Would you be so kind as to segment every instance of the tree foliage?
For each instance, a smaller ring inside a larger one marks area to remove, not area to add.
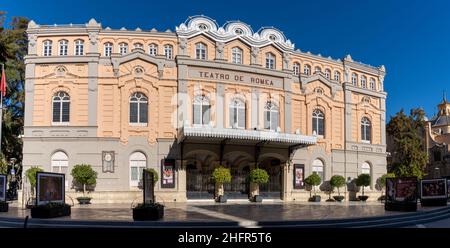
[[[264,184],[268,182],[269,180],[269,176],[266,170],[259,168],[257,168],[250,171],[250,173],[249,178],[250,176],[250,182],[258,184]]]
[[[45,171],[41,168],[37,166],[32,166],[34,167],[29,168],[25,173],[27,177],[32,189],[34,189],[36,186],[36,174],[37,172],[41,172]]]
[[[218,166],[220,167],[215,168],[212,174],[212,178],[214,182],[219,183],[227,183],[231,182],[231,173],[229,168],[226,168],[222,166]]]
[[[157,181],[159,180],[159,176],[156,170],[152,168],[145,168],[144,170],[148,171],[149,172],[153,173],[153,181],[156,186]]]
[[[356,182],[356,186],[361,187],[362,185],[362,195],[364,195],[364,187],[370,186],[371,178],[369,174],[360,174],[357,178],[355,184]]]
[[[92,186],[96,184],[97,174],[97,172],[92,169],[91,165],[85,164],[78,164],[73,167],[71,174],[75,182],[82,185],[83,187],[83,195],[85,192],[85,187],[88,186]]]
[[[344,186],[346,183],[345,178],[343,176],[339,175],[335,175],[331,177],[330,181],[330,185],[332,189],[337,188],[338,192],[338,195],[340,195],[339,188]]]
[[[5,12],[0,11],[0,63],[4,63],[7,83],[7,90],[6,95],[3,100],[4,109],[3,114],[1,149],[7,160],[11,158],[17,158],[17,163],[21,164],[22,158],[22,141],[19,136],[23,134],[24,116],[24,105],[25,71],[24,58],[27,53],[28,45],[28,40],[25,32],[28,24],[29,19],[22,17],[13,17],[7,28],[5,25]],[[21,175],[21,167],[17,173]]]
[[[307,185],[313,186],[312,187],[314,191],[314,195],[316,195],[316,191],[315,186],[316,186],[320,185],[321,181],[321,179],[319,175],[315,172],[314,172],[304,180]]]
[[[393,173],[387,173],[383,175],[379,178],[378,182],[379,180],[379,185],[381,189],[384,189],[386,186],[386,182],[387,178],[395,178],[395,174]]]
[[[402,110],[392,117],[387,125],[387,133],[393,140],[393,150],[391,151],[392,163],[388,165],[388,171],[393,173],[397,176],[401,177],[408,176],[415,176],[421,179],[425,174],[426,165],[428,160],[427,154],[424,148],[423,136],[425,124],[425,112],[421,109],[412,109],[408,117]]]

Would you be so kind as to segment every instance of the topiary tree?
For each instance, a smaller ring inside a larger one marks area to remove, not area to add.
[[[250,182],[252,183],[259,184],[263,184],[268,183],[269,179],[269,176],[266,170],[258,168],[251,170],[250,173],[249,178],[250,176]]]
[[[33,166],[35,167],[29,167],[31,168],[27,169],[25,173],[31,186],[31,194],[33,198],[34,196],[36,184],[36,174],[37,172],[41,172],[45,171],[41,168],[37,166]]]
[[[321,179],[319,175],[315,172],[312,173],[314,174],[312,174],[305,179],[305,183],[311,186],[312,186],[314,192],[314,196],[316,196],[316,191],[315,186],[316,186],[320,185],[321,181]]]
[[[212,174],[212,180],[215,182],[216,186],[216,195],[220,196],[224,194],[223,185],[224,183],[228,183],[231,182],[231,173],[229,168],[226,168],[222,166],[218,166],[220,167],[215,168]]]
[[[153,180],[155,186],[156,184],[159,179],[159,178],[158,174],[156,170],[152,168],[145,168],[144,170],[148,171],[149,172],[153,173]]]
[[[362,187],[362,196],[364,196],[364,187],[366,187],[370,185],[371,178],[369,174],[361,174],[357,177],[356,182],[356,186],[361,187]]]
[[[340,197],[340,193],[339,188],[344,186],[346,183],[345,178],[343,176],[339,175],[333,175],[330,180],[330,184],[332,188],[332,189],[337,188],[338,194]]]
[[[86,186],[92,186],[96,184],[97,174],[97,172],[92,169],[91,165],[87,164],[78,164],[73,167],[71,174],[75,182],[82,185],[83,196],[85,196]]]

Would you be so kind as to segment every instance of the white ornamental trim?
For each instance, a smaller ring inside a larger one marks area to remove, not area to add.
[[[317,140],[316,136],[310,136],[294,134],[283,133],[268,131],[251,130],[229,129],[224,128],[202,127],[184,127],[180,130],[179,137],[182,141],[185,137],[194,137],[217,138],[222,138],[241,139],[245,140],[268,141],[273,141],[277,142],[309,144],[311,145],[316,144]]]

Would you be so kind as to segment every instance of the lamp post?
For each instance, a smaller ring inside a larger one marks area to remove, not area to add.
[[[17,196],[17,183],[15,162],[18,160],[15,158],[11,158],[10,160],[10,164],[11,168],[9,172],[10,176],[9,188],[8,193],[10,201],[11,200],[15,200]]]

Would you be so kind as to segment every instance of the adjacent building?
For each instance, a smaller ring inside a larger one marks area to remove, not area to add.
[[[427,167],[427,177],[431,178],[448,177],[450,176],[450,103],[446,99],[444,94],[442,102],[438,106],[438,114],[436,115],[427,122],[425,128],[425,138],[426,150],[428,154],[429,163]]]
[[[212,197],[213,187],[209,177],[215,167],[222,165],[231,169],[233,180],[224,188],[230,198],[246,198],[248,193],[247,174],[256,166],[266,169],[271,177],[269,183],[260,188],[264,196],[288,201],[308,199],[302,179],[316,171],[325,182],[338,173],[350,181],[362,173],[369,173],[374,179],[368,191],[375,191],[375,179],[386,172],[386,150],[385,129],[386,93],[384,89],[385,68],[366,65],[355,61],[348,55],[342,59],[334,59],[297,50],[281,31],[270,26],[255,31],[248,25],[239,21],[230,21],[221,26],[209,17],[196,16],[188,18],[173,31],[110,29],[92,19],[84,25],[40,25],[30,21],[28,28],[29,45],[26,60],[26,89],[23,161],[24,171],[31,166],[40,166],[46,170],[66,174],[67,196],[74,195],[70,173],[74,164],[89,163],[99,173],[93,202],[131,202],[142,198],[139,186],[143,168],[150,167],[160,172],[160,180],[156,187],[157,199],[163,202]]]

